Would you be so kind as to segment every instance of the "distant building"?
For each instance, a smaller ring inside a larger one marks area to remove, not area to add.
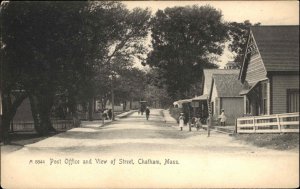
[[[242,67],[240,71],[239,78],[243,84],[243,89],[240,93],[244,98],[244,114],[258,115],[273,114],[292,112],[299,112],[299,26],[254,26],[256,27],[251,27],[248,38],[247,46]]]

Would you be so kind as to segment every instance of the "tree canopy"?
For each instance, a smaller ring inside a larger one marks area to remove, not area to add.
[[[193,95],[189,93],[190,86],[200,79],[202,74],[201,70],[204,68],[210,68],[217,67],[215,63],[215,58],[223,53],[223,45],[227,38],[227,29],[226,25],[223,21],[221,12],[210,6],[202,6],[200,7],[195,5],[193,6],[166,8],[167,9],[157,11],[151,22],[152,44],[153,50],[149,53],[145,64],[158,68],[165,79],[165,83],[167,86],[168,93],[173,99],[184,98]]]

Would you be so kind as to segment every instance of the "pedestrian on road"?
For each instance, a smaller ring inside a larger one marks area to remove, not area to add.
[[[109,119],[111,120],[112,118],[112,111],[113,110],[109,109],[107,114],[108,114]]]
[[[225,123],[227,118],[224,112],[224,109],[222,109],[222,111],[219,117],[220,118],[220,122],[221,126],[225,126]]]
[[[149,107],[147,107],[145,113],[146,111],[146,119],[148,120],[149,119],[150,111]]]
[[[200,118],[197,118],[196,116],[195,121],[195,125],[198,132],[199,130],[202,126],[202,124]]]
[[[102,117],[104,120],[107,120],[108,114],[108,110],[106,109],[104,109]]]
[[[180,113],[179,120],[179,125],[181,132],[183,130],[184,122],[184,113]]]

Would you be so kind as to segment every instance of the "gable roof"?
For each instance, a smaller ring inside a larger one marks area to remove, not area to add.
[[[213,81],[212,81],[216,87],[216,89],[218,97],[240,97],[239,92],[243,89],[243,85],[239,79],[238,81],[238,74],[213,74]],[[211,87],[213,87],[212,85]]]
[[[299,70],[299,26],[254,26],[250,28],[256,43],[264,64],[267,72],[272,71],[295,71]]]
[[[239,74],[239,69],[204,69],[203,72],[204,78],[203,95],[208,95],[210,92],[212,81],[213,74]]]

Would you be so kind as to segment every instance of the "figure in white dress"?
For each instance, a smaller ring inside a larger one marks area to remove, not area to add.
[[[182,112],[179,117],[179,125],[181,132],[183,130],[184,122],[184,115]]]
[[[225,126],[225,123],[227,118],[225,114],[223,108],[222,111],[219,117],[221,125],[221,126]]]

